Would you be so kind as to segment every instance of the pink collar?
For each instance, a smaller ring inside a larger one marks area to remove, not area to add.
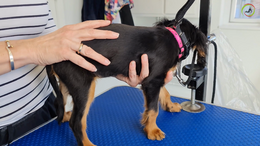
[[[169,27],[166,27],[166,29],[168,29],[174,36],[179,45],[180,51],[179,55],[179,59],[182,57],[184,50],[183,44],[181,39],[177,32],[173,29]]]

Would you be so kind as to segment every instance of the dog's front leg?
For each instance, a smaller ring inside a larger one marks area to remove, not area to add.
[[[163,109],[170,112],[180,112],[182,108],[180,104],[178,103],[173,103],[170,98],[170,94],[169,93],[165,87],[162,87],[160,91],[159,98],[159,100]]]
[[[150,84],[144,85],[142,87],[143,91],[145,100],[145,109],[141,122],[145,127],[144,126],[144,131],[146,132],[148,139],[155,140],[161,140],[165,138],[165,134],[159,129],[156,123],[156,119],[158,115],[158,102],[159,98],[160,86],[158,86],[154,84],[148,83]]]

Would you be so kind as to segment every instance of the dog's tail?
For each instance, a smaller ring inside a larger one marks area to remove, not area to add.
[[[49,80],[55,92],[57,97],[56,96],[55,104],[54,102],[55,106],[57,115],[57,120],[60,125],[63,118],[64,112],[64,107],[63,102],[64,104],[63,97],[63,96],[60,90],[59,85],[56,79],[55,75],[55,71],[53,70],[53,66],[51,65],[47,65],[46,68]]]

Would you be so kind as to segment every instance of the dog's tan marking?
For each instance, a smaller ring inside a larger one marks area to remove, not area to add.
[[[170,94],[169,93],[165,87],[162,87],[160,91],[159,98],[160,103],[162,108],[167,111],[172,112],[180,112],[182,108],[180,104],[178,103],[173,103],[170,98]]]
[[[206,56],[205,52],[202,51],[198,51],[200,57],[206,57]]]
[[[204,51],[201,51],[204,49],[200,48],[198,48],[195,44],[192,49],[195,50],[196,48],[200,57],[206,57],[206,55]]]
[[[197,47],[195,44],[192,48],[192,50],[195,50]]]
[[[72,113],[73,112],[69,111],[64,113],[62,122],[68,122],[70,120]]]
[[[156,123],[156,119],[158,115],[158,112],[156,112],[153,110],[148,111],[146,110],[143,114],[143,120],[142,118],[141,123],[145,126],[144,130],[147,135],[147,138],[151,140],[161,140],[165,138],[165,136],[164,132],[161,131],[158,127]]]
[[[94,100],[94,96],[96,83],[96,78],[94,78],[91,84],[88,95],[88,99],[84,113],[84,114],[81,121],[82,126],[82,130],[83,136],[82,142],[84,146],[94,146],[94,144],[89,140],[87,135],[86,132],[87,125],[86,121],[87,115],[89,111],[90,106],[93,100]]]
[[[50,74],[52,77],[53,75],[56,76],[54,75],[58,76],[54,71],[53,66],[54,65],[51,65],[51,69]]]
[[[175,67],[173,67],[168,71],[175,71],[177,66],[173,66]]]

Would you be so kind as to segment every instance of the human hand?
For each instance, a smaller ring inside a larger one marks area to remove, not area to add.
[[[75,53],[79,50],[82,41],[86,41],[96,39],[114,39],[118,38],[119,34],[111,31],[94,29],[101,27],[109,25],[111,21],[99,20],[93,21],[87,21],[80,23],[72,25],[67,25],[56,31],[47,35],[27,40],[28,41],[23,41],[27,46],[28,51],[31,56],[31,63],[42,65],[47,65],[62,61],[69,60],[74,63],[90,71],[96,71],[96,67],[90,63],[86,61],[83,57]],[[80,54],[95,60],[104,65],[109,65],[110,61],[100,54],[96,52],[91,48],[85,45],[84,44]]]
[[[148,56],[145,54],[144,53],[141,57],[141,63],[142,65],[140,75],[138,76],[136,72],[136,63],[135,61],[131,61],[129,65],[129,77],[126,77],[122,75],[117,75],[116,78],[127,83],[128,84],[132,87],[135,87],[143,81],[143,79],[145,79],[149,74],[149,69]]]
[[[167,72],[165,80],[164,79],[165,85],[170,82],[173,78],[173,70],[172,72],[171,70]]]
[[[141,62],[142,66],[140,75],[139,77],[136,73],[136,65],[135,61],[131,61],[129,65],[129,77],[126,77],[122,75],[115,76],[118,77],[116,78],[123,81],[130,85],[131,87],[135,87],[139,84],[147,77],[148,77],[149,73],[149,69],[148,56],[145,54],[144,53],[141,57]],[[168,71],[165,80],[165,84],[169,83],[172,79],[173,77],[173,73],[172,71]]]

